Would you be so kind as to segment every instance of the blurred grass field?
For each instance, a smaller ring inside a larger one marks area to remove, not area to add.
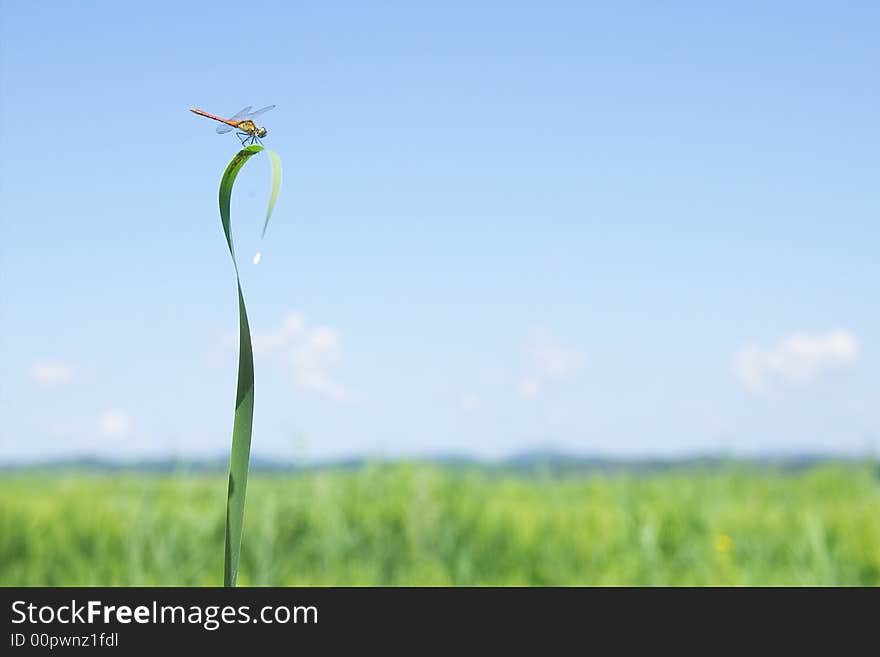
[[[529,476],[419,464],[398,464],[281,475],[253,474],[249,489],[239,585],[880,585],[880,482],[872,466],[822,466],[796,474],[743,468],[641,475]],[[222,585],[225,475],[6,473],[0,476],[0,585]]]

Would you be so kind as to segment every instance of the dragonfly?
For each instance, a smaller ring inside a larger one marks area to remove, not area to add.
[[[243,146],[256,143],[262,144],[261,140],[269,133],[265,127],[257,126],[254,120],[275,107],[274,104],[252,112],[252,106],[247,106],[228,119],[191,107],[189,111],[222,123],[216,129],[217,134],[224,134],[236,130],[236,134]]]

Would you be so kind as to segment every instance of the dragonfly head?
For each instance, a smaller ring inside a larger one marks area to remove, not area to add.
[[[264,127],[259,127],[257,131],[257,136],[260,138],[264,138],[268,133],[267,129]]]

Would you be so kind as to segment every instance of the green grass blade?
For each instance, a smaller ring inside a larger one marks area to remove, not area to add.
[[[253,421],[254,399],[254,375],[253,352],[248,318],[237,265],[231,231],[230,205],[232,189],[238,173],[251,156],[263,150],[261,146],[254,145],[243,149],[231,160],[222,177],[219,195],[219,205],[222,225],[236,274],[239,306],[239,363],[237,389],[229,470],[224,563],[224,586],[236,586],[241,546]],[[280,184],[280,159],[278,165],[277,182],[273,157],[273,187],[267,220],[277,197],[277,188]]]
[[[249,326],[243,295],[239,284],[238,289],[240,334],[238,379],[228,480],[224,567],[224,586],[236,586],[243,530],[243,526],[253,420],[254,400],[254,379],[253,356]]]

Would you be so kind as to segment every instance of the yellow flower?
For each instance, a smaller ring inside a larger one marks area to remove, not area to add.
[[[714,539],[714,547],[717,552],[724,554],[730,553],[734,548],[734,541],[728,534],[717,534]]]

